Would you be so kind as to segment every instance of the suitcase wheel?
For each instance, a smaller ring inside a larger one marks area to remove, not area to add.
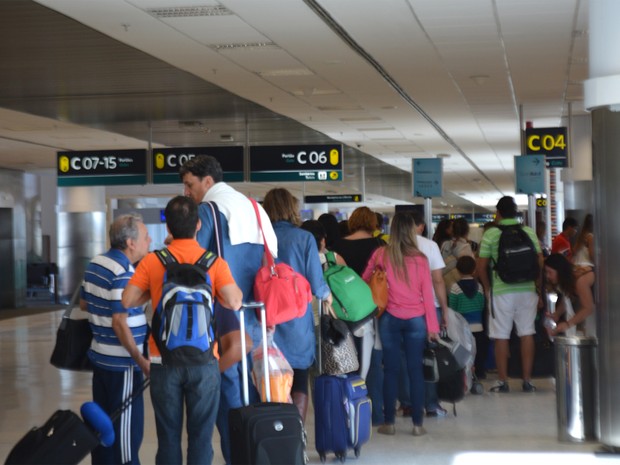
[[[478,382],[474,382],[471,389],[471,393],[474,394],[479,395],[483,394],[484,390],[484,388],[482,384]]]
[[[356,458],[359,458],[361,451],[361,446],[360,448],[359,446],[354,448],[354,453]]]

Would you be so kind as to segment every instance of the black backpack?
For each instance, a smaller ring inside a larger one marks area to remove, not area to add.
[[[517,224],[515,225],[498,225],[497,227],[502,231],[500,236],[498,248],[498,256],[497,260],[494,264],[494,269],[502,281],[511,284],[537,280],[539,273],[538,253],[533,242],[521,225]]]

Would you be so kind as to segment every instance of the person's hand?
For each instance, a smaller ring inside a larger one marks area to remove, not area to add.
[[[339,319],[338,318],[333,308],[331,298],[331,293],[330,296],[329,303],[326,299],[323,303],[323,307],[324,313],[325,314],[331,315],[330,316],[335,319]]]
[[[150,378],[150,360],[142,356],[138,362],[138,365],[146,378]]]

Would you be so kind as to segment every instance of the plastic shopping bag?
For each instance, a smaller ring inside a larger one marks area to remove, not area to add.
[[[281,351],[278,348],[273,340],[273,332],[269,331],[267,335],[269,384],[270,386],[271,402],[293,403],[290,395],[293,381],[293,370]],[[265,391],[263,345],[261,344],[252,351],[252,359],[253,363],[252,374],[253,381],[259,392],[262,402],[266,402],[266,393]]]

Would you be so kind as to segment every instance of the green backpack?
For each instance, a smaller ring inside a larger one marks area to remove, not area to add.
[[[333,299],[332,305],[338,318],[346,321],[357,322],[364,319],[376,311],[376,306],[373,300],[370,288],[366,282],[351,268],[347,266],[337,264],[335,256],[333,252],[327,252],[325,255],[327,262],[327,267],[323,274],[326,282],[331,290]]]

